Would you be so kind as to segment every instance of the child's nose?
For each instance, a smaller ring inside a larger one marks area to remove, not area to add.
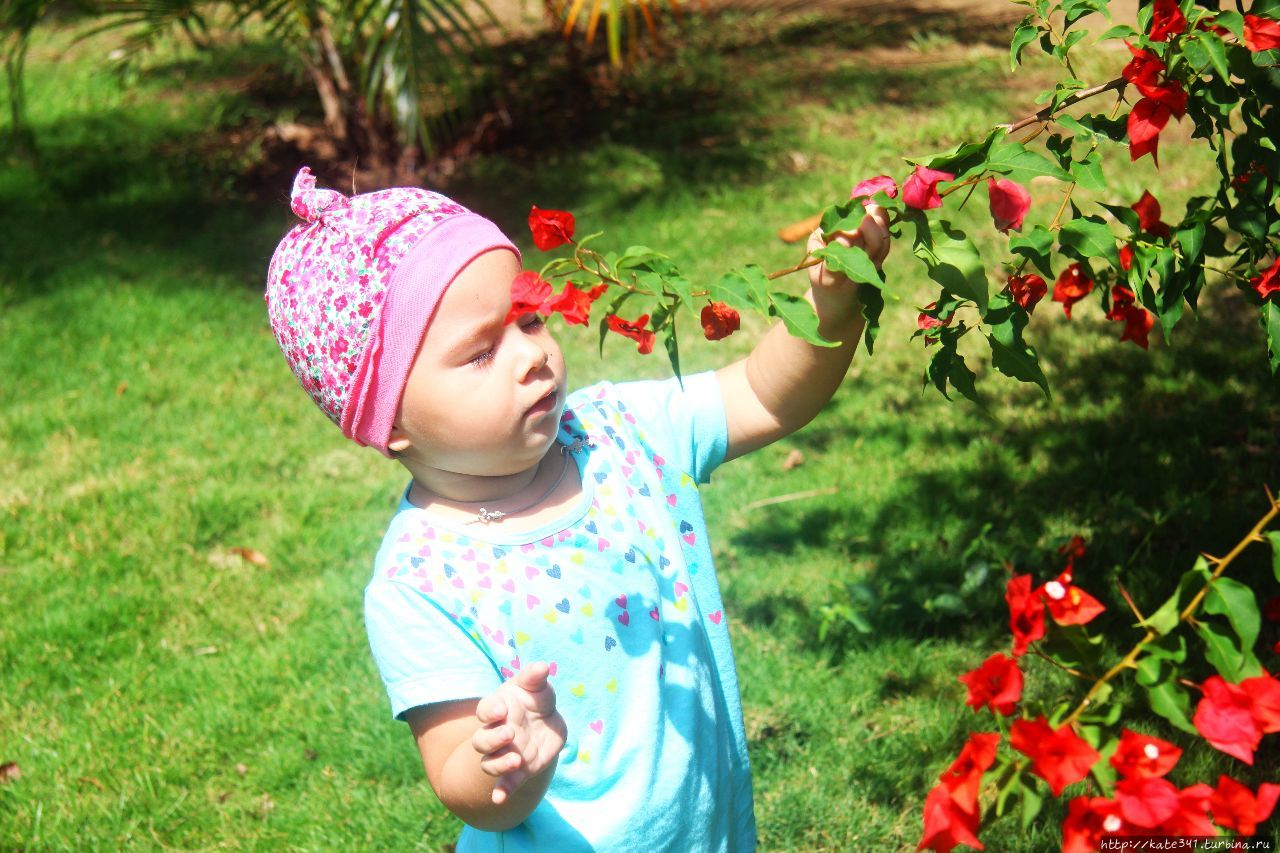
[[[537,372],[549,362],[550,355],[546,347],[534,336],[520,331],[518,341],[520,360],[520,373],[522,379],[533,373]]]

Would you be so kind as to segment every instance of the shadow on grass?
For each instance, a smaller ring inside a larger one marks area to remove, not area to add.
[[[1175,328],[1172,347],[1155,342],[1150,353],[1112,340],[1114,330],[1098,322],[1098,340],[1055,334],[1048,324],[1035,343],[1043,363],[1052,368],[1053,403],[998,410],[994,428],[959,401],[960,411],[941,412],[932,392],[874,425],[881,452],[905,454],[911,447],[929,447],[937,465],[904,471],[872,513],[850,503],[774,512],[732,538],[739,555],[788,553],[802,544],[836,550],[871,568],[835,600],[853,609],[866,624],[861,632],[837,618],[835,635],[818,638],[816,612],[794,621],[809,626],[807,643],[841,658],[851,648],[888,637],[957,636],[975,632],[993,637],[1007,634],[1003,560],[1042,583],[1060,571],[1066,561],[1054,551],[1074,529],[1086,535],[1090,552],[1077,563],[1076,579],[1109,607],[1104,619],[1131,624],[1133,619],[1117,588],[1123,582],[1146,613],[1155,609],[1202,550],[1220,556],[1236,544],[1267,509],[1263,485],[1280,490],[1280,384],[1269,374],[1255,308],[1239,292],[1218,292],[1202,301],[1202,313]],[[877,407],[877,399],[840,404],[807,440],[818,446],[849,430],[849,420]],[[1265,590],[1271,573],[1269,549],[1260,544],[1246,552],[1230,573]],[[986,392],[993,398],[1012,392],[1008,380],[988,375]],[[743,618],[767,625],[774,614],[748,606]],[[984,582],[970,582],[980,568]]]

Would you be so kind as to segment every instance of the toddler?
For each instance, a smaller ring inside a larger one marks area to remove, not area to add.
[[[347,437],[399,461],[412,477],[382,542],[364,598],[367,633],[396,718],[409,723],[432,788],[447,808],[465,822],[458,851],[751,850],[756,845],[752,795],[736,672],[697,487],[723,462],[763,446],[807,423],[832,396],[846,371],[863,327],[856,287],[819,265],[810,269],[810,295],[831,348],[813,347],[775,326],[746,358],[717,371],[664,381],[603,383],[569,394],[566,364],[555,339],[537,313],[511,317],[511,284],[521,270],[519,251],[494,224],[441,195],[412,187],[348,196],[321,188],[304,167],[293,184],[292,209],[303,221],[284,236],[269,265],[266,298],[271,325],[284,355],[304,388]],[[879,264],[890,247],[884,212],[872,206],[852,238]]]

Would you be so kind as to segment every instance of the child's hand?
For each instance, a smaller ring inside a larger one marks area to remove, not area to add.
[[[865,250],[878,268],[887,256],[890,246],[887,213],[875,203],[866,206],[866,215],[854,231],[835,236],[835,240],[846,246],[857,245]],[[839,287],[850,284],[846,275],[829,271],[824,263],[809,268],[811,285],[815,290]],[[818,229],[813,232],[806,247],[810,253],[824,246],[822,231]]]
[[[540,662],[528,666],[477,704],[476,717],[484,725],[472,736],[472,746],[482,755],[481,766],[485,773],[499,778],[492,792],[493,803],[501,804],[528,779],[542,772],[554,762],[566,739],[566,724],[556,708],[555,694],[547,680],[549,672],[548,664]]]

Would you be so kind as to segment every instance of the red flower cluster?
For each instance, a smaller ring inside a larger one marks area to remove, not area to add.
[[[1030,195],[1024,187],[1009,179],[991,177],[988,181],[989,205],[997,229],[1006,233],[1010,230],[1020,230],[1031,203]],[[943,204],[937,188],[938,183],[955,180],[955,174],[917,164],[902,186],[902,198],[906,205],[922,210],[937,208]],[[897,183],[890,176],[881,175],[863,180],[854,186],[850,194],[851,199],[862,198],[864,207],[869,205],[871,197],[883,190],[889,198],[896,198],[899,190]]]
[[[1156,0],[1153,4],[1153,14],[1148,35],[1151,40],[1159,42],[1167,41],[1170,36],[1180,35],[1186,32],[1188,23],[1176,0]]]
[[[1130,207],[1138,214],[1140,229],[1167,241],[1171,237],[1171,231],[1170,226],[1161,220],[1162,210],[1158,201],[1148,190],[1144,190],[1143,196]]]
[[[1042,638],[1046,631],[1044,615],[1045,609],[1044,602],[1039,590],[1033,591],[1031,587],[1032,579],[1030,575],[1021,575],[1011,578],[1006,587],[1005,597],[1010,611],[1010,627],[1014,637],[1013,656],[1020,656],[1026,652],[1029,644]]]
[[[1048,724],[1044,717],[1040,716],[1033,720],[1018,719],[1013,722],[1010,734],[1010,746],[1031,758],[1031,771],[1046,781],[1055,797],[1060,795],[1065,786],[1082,780],[1101,756],[1096,750],[1081,738],[1068,725],[1055,729]]]
[[[572,213],[556,210],[542,210],[533,205],[528,218],[528,222],[535,245],[540,250],[544,252],[573,241],[575,221]]]
[[[954,317],[948,317],[945,321],[926,313],[935,308],[937,303],[935,301],[926,306],[924,310],[918,314],[917,325],[919,330],[927,331],[932,329],[949,326]],[[938,341],[937,336],[932,336],[925,334],[924,339],[926,347]]]
[[[1059,276],[1055,284],[1052,300],[1063,304],[1065,314],[1070,320],[1072,306],[1083,299],[1093,290],[1094,281],[1085,274],[1080,263],[1072,263]]]
[[[1072,569],[1067,567],[1055,580],[1047,582],[1040,588],[1046,605],[1054,621],[1061,625],[1085,625],[1105,610],[1104,606],[1089,594],[1072,583]]]
[[[960,676],[958,680],[968,686],[966,705],[977,711],[986,706],[993,712],[1008,716],[1014,713],[1015,707],[1021,698],[1023,687],[1023,675],[1015,658],[996,653],[987,658],[978,668]]]
[[[1030,314],[1047,292],[1047,284],[1041,276],[1033,273],[1029,274],[1009,276],[1008,283],[1011,295],[1015,302]]]
[[[1280,680],[1268,675],[1245,679],[1238,684],[1231,684],[1216,675],[1207,679],[1201,687],[1203,694],[1193,717],[1193,724],[1212,746],[1251,765],[1254,753],[1264,734],[1280,732]]]
[[[505,319],[507,325],[525,314],[537,313],[547,317],[558,312],[568,324],[587,324],[591,305],[608,287],[603,283],[585,291],[579,290],[572,282],[568,282],[560,294],[554,294],[551,285],[542,279],[536,272],[523,271],[513,281],[511,291],[511,307]]]
[[[646,328],[650,318],[648,314],[642,315],[634,321],[624,320],[614,313],[606,316],[607,326],[609,330],[628,338],[637,341],[637,351],[641,354],[648,354],[652,352],[656,337],[654,332]]]
[[[1280,22],[1270,19],[1246,13],[1244,17],[1244,43],[1251,52],[1258,52],[1280,48]]]
[[[1025,654],[1029,644],[1042,638],[1046,631],[1044,614],[1047,609],[1054,621],[1061,625],[1085,625],[1105,610],[1105,606],[1087,592],[1073,584],[1074,561],[1085,554],[1085,542],[1080,536],[1073,536],[1070,542],[1058,549],[1058,553],[1067,555],[1067,566],[1055,579],[1033,589],[1031,575],[1016,575],[1007,582],[1005,596],[1010,612],[1010,626],[1014,639],[1013,656]]]
[[[1163,83],[1157,82],[1168,67],[1154,52],[1128,45],[1133,58],[1122,70],[1123,78],[1136,87],[1143,97],[1135,104],[1128,118],[1131,160],[1136,160],[1149,152],[1158,163],[1158,136],[1171,117],[1183,118],[1188,95],[1179,81],[1166,79]],[[1160,25],[1160,18],[1153,18],[1153,33]],[[1181,32],[1185,30],[1185,17],[1182,22]],[[1175,11],[1178,7],[1169,0]]]
[[[924,834],[917,850],[927,849],[947,853],[960,843],[981,850],[985,848],[976,836],[980,818],[978,797],[982,776],[994,763],[1000,737],[999,733],[976,733],[971,735],[957,759],[939,777],[940,782],[928,793],[924,807]]]
[[[1111,308],[1105,315],[1108,320],[1125,322],[1125,327],[1120,337],[1121,341],[1130,340],[1144,349],[1148,348],[1150,331],[1154,325],[1154,316],[1137,304],[1134,292],[1122,284],[1117,284],[1112,287],[1111,298]]]
[[[909,206],[924,210],[940,207],[943,202],[936,188],[938,183],[954,180],[955,174],[931,169],[916,164],[914,171],[905,181],[902,190],[903,202]]]
[[[1271,294],[1280,290],[1280,258],[1277,258],[1268,269],[1250,279],[1250,284],[1261,298],[1265,299]]]
[[[1242,784],[1225,775],[1221,775],[1209,801],[1209,808],[1216,824],[1245,836],[1254,835],[1258,824],[1268,820],[1280,796],[1280,784],[1262,783],[1255,794]]]
[[[707,340],[714,341],[727,337],[740,328],[740,317],[739,312],[723,302],[711,302],[702,309],[700,319],[704,334]]]

